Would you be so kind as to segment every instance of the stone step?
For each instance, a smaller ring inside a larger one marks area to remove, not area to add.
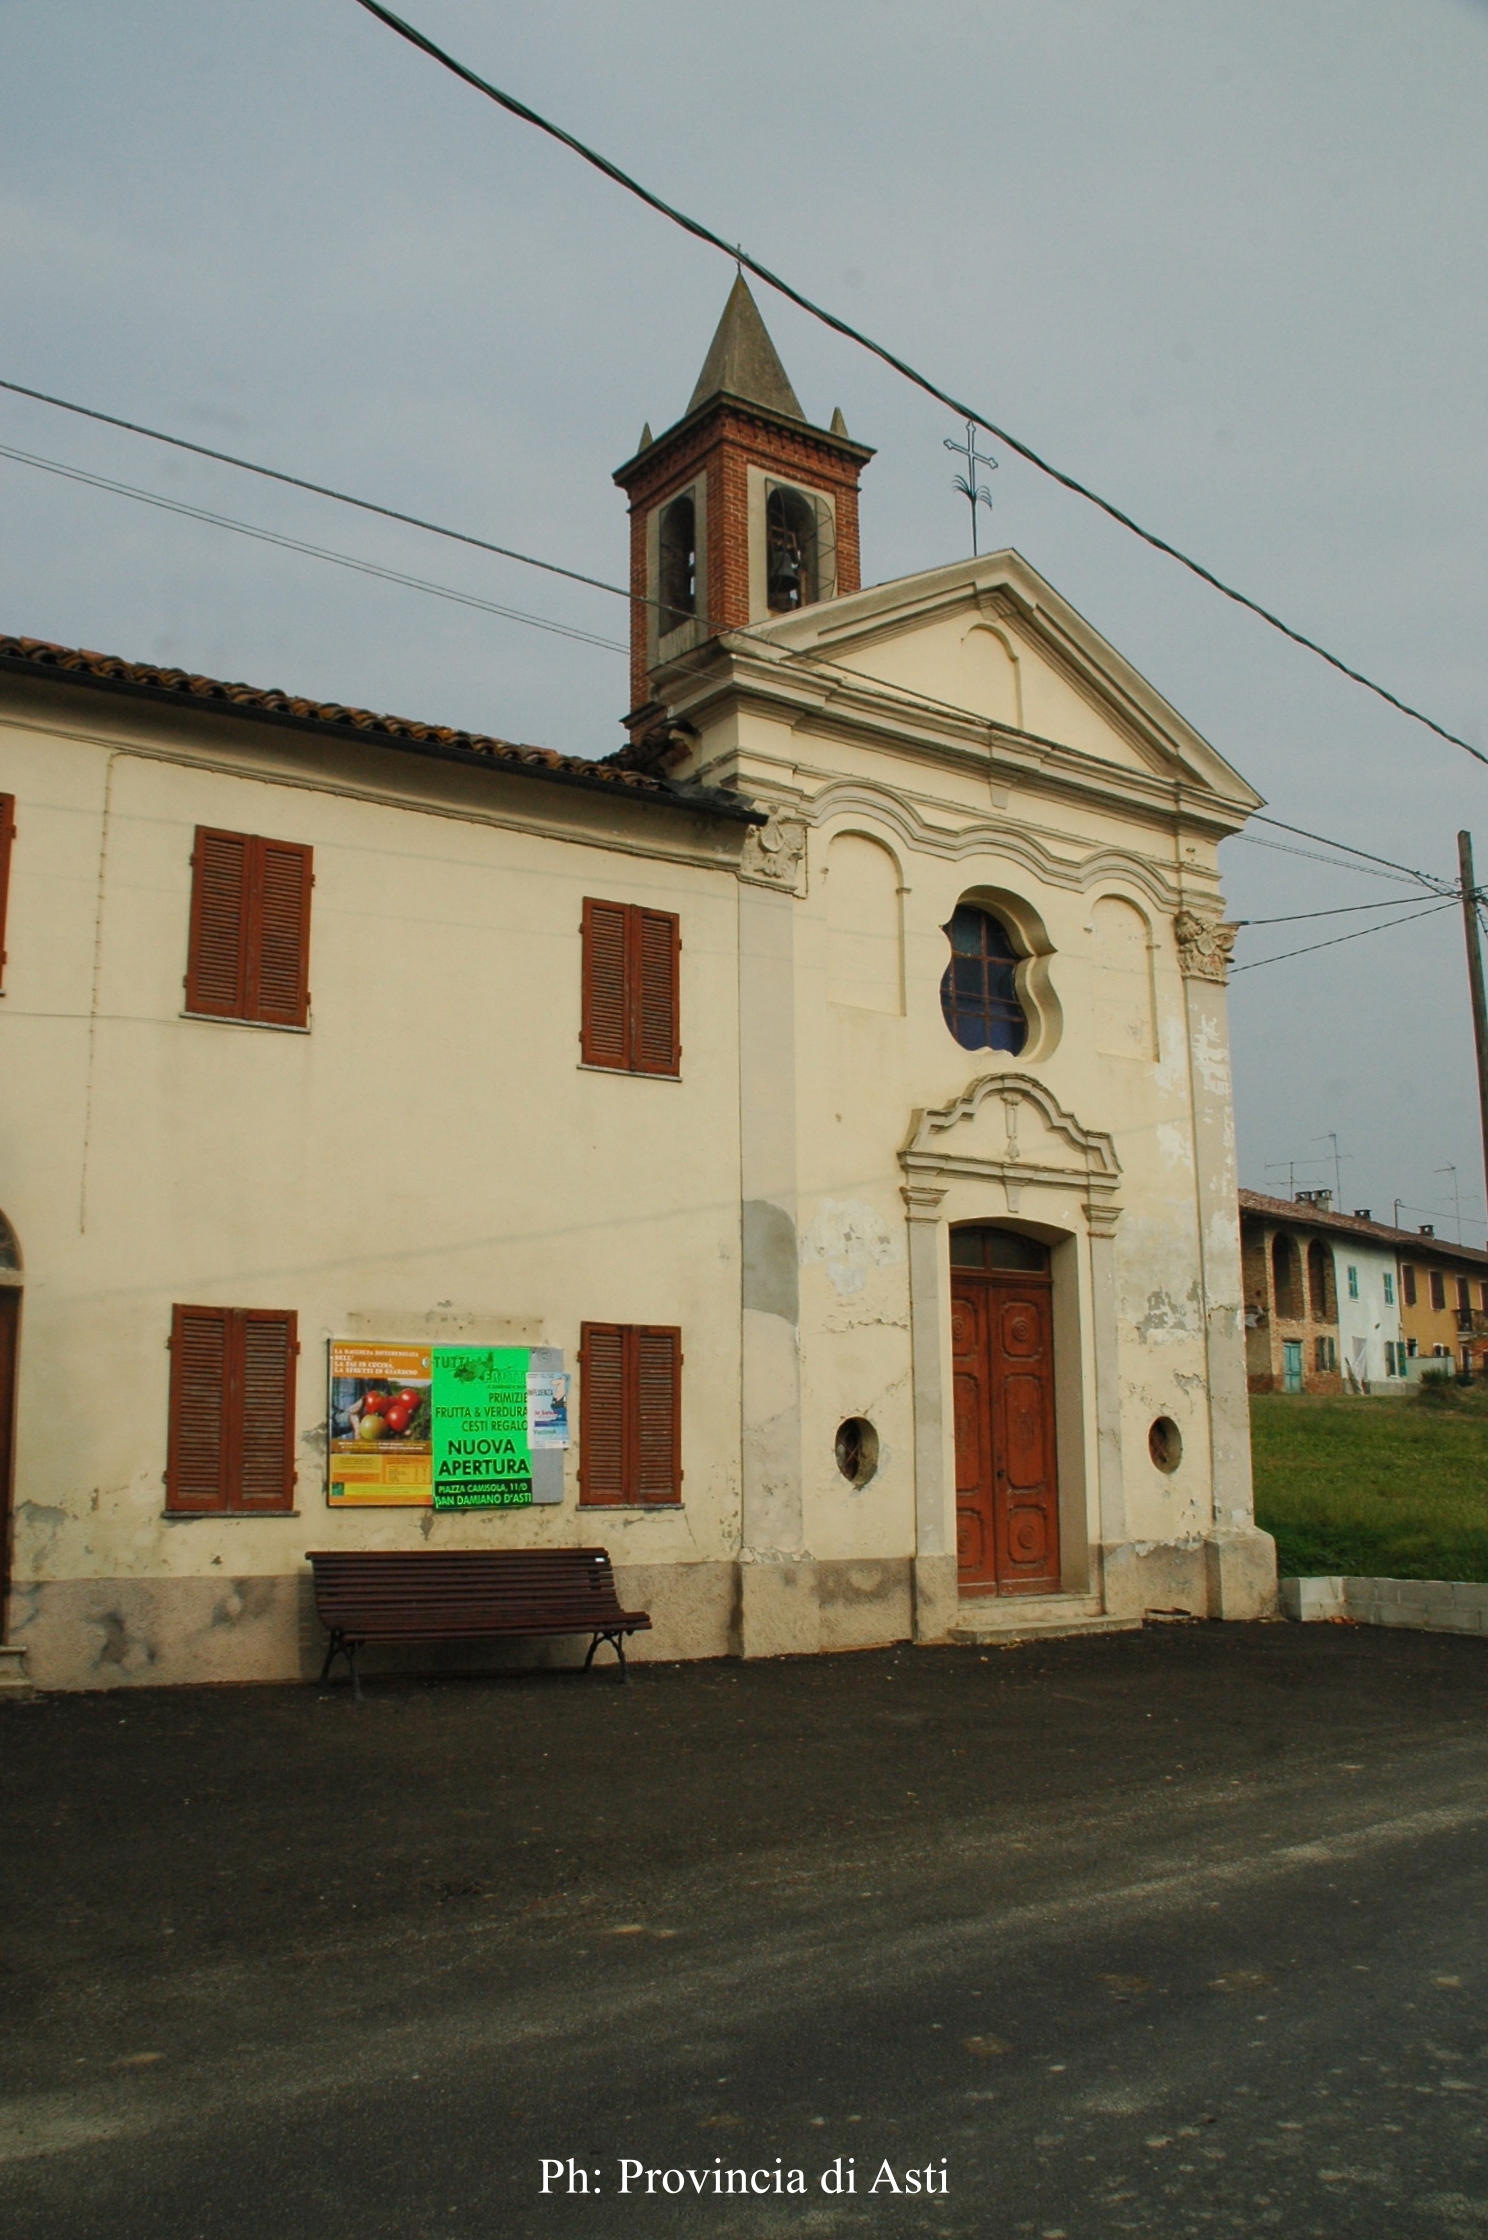
[[[962,1601],[957,1620],[948,1631],[952,1642],[971,1645],[1083,1635],[1111,1634],[1141,1629],[1139,1617],[1112,1617],[1102,1611],[1098,1597],[1069,1594],[1043,1597],[986,1597]]]
[[[34,1698],[36,1691],[26,1673],[24,1649],[0,1645],[0,1699],[27,1700]]]

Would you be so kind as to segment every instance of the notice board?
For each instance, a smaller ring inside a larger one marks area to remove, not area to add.
[[[361,1340],[332,1340],[329,1347],[327,1500],[330,1506],[432,1506],[441,1510],[555,1504],[563,1499],[564,1450],[569,1442],[568,1380],[561,1349],[545,1347],[436,1346]]]

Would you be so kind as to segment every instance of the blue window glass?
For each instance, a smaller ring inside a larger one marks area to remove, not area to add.
[[[1348,1296],[1352,1299],[1357,1299],[1359,1295],[1359,1286],[1358,1271],[1356,1266],[1350,1265],[1347,1270],[1347,1284]]]
[[[953,954],[941,982],[940,997],[945,1020],[956,1041],[969,1050],[991,1049],[1017,1053],[1024,1047],[1029,1029],[1026,1015],[1014,989],[1019,955],[1002,923],[986,911],[963,903],[945,928]]]
[[[1394,1305],[1394,1283],[1392,1273],[1386,1272],[1383,1277],[1384,1299],[1386,1305]]]

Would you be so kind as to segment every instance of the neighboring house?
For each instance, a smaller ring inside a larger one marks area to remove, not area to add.
[[[1332,1209],[1329,1190],[1301,1192],[1291,1201],[1240,1191],[1248,1371],[1251,1391],[1333,1392],[1373,1388],[1420,1374],[1411,1364],[1427,1356],[1479,1374],[1488,1366],[1488,1253],[1440,1240],[1429,1227],[1414,1232],[1375,1222],[1366,1211],[1345,1215]]]
[[[652,1656],[789,1653],[1174,1609],[1249,1617],[1272,1604],[1275,1549],[1252,1519],[1217,848],[1258,798],[1209,744],[1013,551],[860,588],[856,482],[870,454],[841,427],[808,425],[741,281],[687,413],[620,471],[633,502],[636,684],[624,753],[599,762],[16,638],[0,639],[0,874],[10,872],[0,1036],[0,1500],[15,1492],[9,1636],[44,1686],[313,1673],[306,1549],[608,1545],[626,1603],[653,1611]],[[503,1440],[440,1446],[439,1379],[470,1372]],[[561,1439],[560,1375],[573,1378],[574,1444]]]
[[[1488,1253],[1443,1241],[1428,1228],[1401,1235],[1399,1244],[1402,1321],[1409,1355],[1448,1361],[1460,1372],[1481,1374],[1488,1370]]]

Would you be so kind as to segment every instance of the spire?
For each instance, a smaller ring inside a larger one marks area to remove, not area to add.
[[[737,276],[688,407],[688,415],[721,391],[804,422],[805,416],[741,271]]]

